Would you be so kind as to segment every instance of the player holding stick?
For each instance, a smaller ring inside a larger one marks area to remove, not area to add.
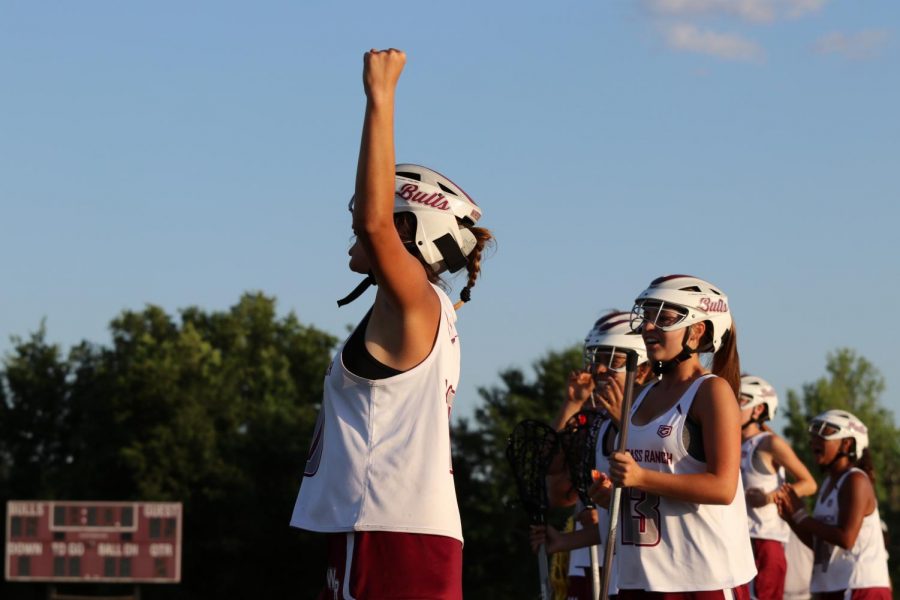
[[[609,519],[606,507],[609,498],[599,491],[605,486],[609,458],[616,433],[626,385],[626,351],[634,351],[638,356],[638,365],[635,380],[637,385],[643,385],[652,374],[647,363],[643,340],[630,329],[630,314],[614,311],[597,320],[585,339],[584,351],[586,370],[574,372],[570,375],[566,401],[561,408],[555,424],[560,427],[581,408],[593,404],[607,415],[598,432],[596,447],[590,450],[595,453],[595,468],[600,479],[591,489],[597,496],[594,500],[600,500],[603,508],[593,511],[596,515],[583,515],[582,527],[571,533],[561,533],[550,527],[533,529],[531,546],[535,547],[546,538],[548,552],[570,551],[570,564],[575,559],[575,567],[569,571],[569,598],[590,598],[592,585],[585,568],[590,565],[586,548],[602,543],[601,538],[607,534]],[[548,478],[548,486],[551,491],[551,501],[563,506],[571,505],[577,500],[567,469],[561,467]],[[576,553],[583,548],[584,554]]]
[[[746,510],[740,478],[740,416],[736,397],[741,380],[735,333],[726,296],[710,283],[690,276],[675,275],[657,278],[635,301],[632,326],[643,336],[649,361],[660,380],[644,387],[628,417],[628,452],[615,452],[610,461],[610,478],[616,487],[625,488],[617,548],[619,599],[647,598],[676,599],[748,598],[747,582],[756,574],[747,529],[733,525],[746,523]],[[702,366],[698,353],[713,353],[711,374]]]
[[[350,268],[378,284],[373,306],[335,356],[326,375],[324,398],[291,523],[295,527],[328,533],[328,566],[321,598],[389,599],[398,598],[427,598],[458,599],[462,597],[462,535],[450,457],[449,414],[459,377],[460,355],[454,306],[438,284],[440,272],[467,269],[468,280],[461,296],[465,302],[479,272],[482,251],[492,234],[474,225],[482,212],[460,188],[435,171],[414,165],[395,165],[393,131],[395,89],[406,60],[405,53],[392,49],[365,53],[363,76],[366,104],[354,197],[351,204],[356,242],[350,250]],[[368,286],[364,284],[340,304],[353,300]]]

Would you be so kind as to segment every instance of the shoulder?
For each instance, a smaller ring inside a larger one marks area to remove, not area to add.
[[[868,476],[862,470],[853,469],[843,480],[839,485],[838,495],[840,500],[844,501],[848,500],[855,501],[864,501],[871,497],[874,497],[874,489]]]
[[[700,385],[695,398],[695,403],[700,407],[721,407],[726,408],[732,405],[736,409],[737,403],[733,391],[728,383],[723,379],[714,375],[713,377],[707,377]]]
[[[690,411],[691,416],[702,424],[709,422],[727,423],[739,420],[739,412],[737,402],[731,388],[724,379],[714,376],[705,378],[700,385],[691,406]]]

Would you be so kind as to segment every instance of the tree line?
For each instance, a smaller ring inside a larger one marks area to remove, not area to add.
[[[274,298],[248,293],[227,311],[207,311],[193,306],[171,316],[157,306],[121,313],[110,323],[110,344],[81,343],[66,351],[50,341],[43,326],[27,337],[15,338],[0,367],[0,501],[30,499],[181,501],[184,507],[182,584],[142,586],[142,598],[152,600],[311,598],[322,588],[325,546],[318,535],[292,529],[288,525],[321,398],[324,374],[338,340],[332,335],[300,322],[294,314],[278,317]],[[504,453],[508,433],[524,417],[550,421],[561,402],[568,373],[581,365],[581,347],[573,346],[538,357],[529,375],[522,367],[500,371],[497,384],[479,389],[481,401],[472,416],[453,423],[454,472],[465,537],[464,583],[467,599],[535,597],[537,589],[536,562],[527,545],[527,518],[518,504]],[[828,355],[824,377],[787,394],[785,436],[810,465],[805,419],[827,408],[848,408],[869,425],[882,513],[891,530],[900,525],[900,444],[891,414],[883,407],[884,379],[873,365],[847,348]],[[17,600],[46,597],[43,585],[0,582],[0,598]],[[60,585],[70,593],[112,593],[120,587]],[[549,519],[560,525],[567,511],[556,511]],[[891,556],[900,556],[892,543]]]

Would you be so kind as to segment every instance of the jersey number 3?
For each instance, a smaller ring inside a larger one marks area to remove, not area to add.
[[[622,543],[626,545],[647,546],[655,546],[661,542],[661,522],[659,510],[660,499],[657,495],[651,494],[629,487],[625,492],[627,501],[623,507],[622,518]]]

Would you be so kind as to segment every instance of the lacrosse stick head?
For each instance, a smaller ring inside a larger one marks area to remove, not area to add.
[[[559,448],[557,433],[547,424],[534,420],[524,420],[517,424],[508,439],[506,454],[514,476],[520,500],[527,513],[531,524],[538,525],[545,524],[546,513],[549,504],[545,479],[549,465]]]
[[[583,505],[592,508],[594,504],[587,492],[593,481],[592,473],[596,463],[596,446],[599,430],[606,416],[598,410],[585,409],[575,414],[567,421],[563,430],[558,434],[569,471],[570,480]]]

